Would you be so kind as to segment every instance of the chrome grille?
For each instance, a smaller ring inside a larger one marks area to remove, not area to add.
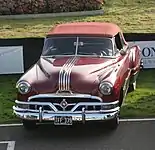
[[[85,108],[86,111],[98,111],[102,110],[102,107],[100,106],[93,106],[95,105],[92,106],[83,105],[79,106],[76,110],[77,111],[82,111],[82,108]]]
[[[45,106],[39,105],[29,105],[29,109],[35,110],[39,110],[39,109],[41,106],[43,110],[51,111],[49,110],[51,110],[50,106],[46,105]]]
[[[102,100],[101,98],[96,96],[76,94],[72,94],[68,96],[64,95],[52,94],[40,94],[38,95],[37,95],[29,97],[28,101],[26,102],[17,101],[18,106],[16,106],[20,109],[24,109],[34,111],[34,112],[39,111],[39,108],[42,108],[44,111],[49,112],[60,112],[60,113],[64,111],[69,112],[82,112],[83,108],[87,111],[91,112],[92,111],[100,111],[105,112],[117,109],[119,102],[119,101],[110,102],[106,103],[107,102],[102,102]],[[65,105],[62,104],[67,104]],[[64,102],[66,103],[63,103]]]
[[[79,103],[96,102],[100,102],[100,100],[96,99],[87,98],[75,97],[64,97],[66,98],[60,97],[44,97],[40,98],[34,98],[29,101],[34,102],[47,102],[51,103],[55,106],[58,111],[71,111],[76,104]],[[89,105],[87,109],[86,106],[84,106],[80,107],[82,106],[78,107],[76,111],[82,111],[82,107],[84,107],[88,110],[101,110],[96,108],[99,106],[96,107],[90,106]],[[68,105],[64,108],[61,106],[61,102],[65,99],[65,101],[66,101]],[[35,105],[31,105],[30,108],[31,109],[39,110],[39,106],[40,107],[38,104],[37,108]],[[41,107],[44,109],[42,110],[49,110],[47,111],[51,110],[50,107],[46,106]]]

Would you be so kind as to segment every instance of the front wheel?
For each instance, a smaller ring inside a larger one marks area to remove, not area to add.
[[[106,124],[108,129],[112,130],[116,130],[119,124],[119,117],[118,116],[114,116],[116,117],[112,119],[107,122],[107,124]]]
[[[136,90],[137,83],[135,82],[137,81],[134,82],[131,84],[129,86],[128,92],[132,92]]]
[[[36,126],[36,121],[28,120],[22,120],[23,125],[26,130],[31,130],[35,129],[37,125]]]

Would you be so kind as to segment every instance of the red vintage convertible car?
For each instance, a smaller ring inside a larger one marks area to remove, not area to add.
[[[109,129],[116,129],[119,123],[119,114],[122,103],[123,102],[128,91],[133,91],[136,87],[136,80],[141,66],[140,49],[137,45],[130,47],[127,43],[120,28],[115,24],[111,23],[87,22],[80,22],[78,23],[69,23],[58,25],[48,33],[45,39],[42,54],[38,62],[31,67],[18,81],[16,87],[18,91],[16,104],[13,108],[14,112],[22,121],[25,128],[30,129],[36,127],[37,122],[51,122],[55,125],[72,125],[75,123],[80,122],[84,124],[91,121],[100,121],[105,123]]]

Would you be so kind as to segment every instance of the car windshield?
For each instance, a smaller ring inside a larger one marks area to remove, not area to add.
[[[47,56],[72,55],[86,55],[103,56],[113,56],[113,45],[112,40],[111,38],[95,37],[53,37],[51,38],[46,38],[44,44],[42,56]]]

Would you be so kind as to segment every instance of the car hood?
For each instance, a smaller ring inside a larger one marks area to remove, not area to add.
[[[23,76],[21,80],[27,80],[35,89],[38,93],[50,93],[55,92],[58,90],[70,90],[73,92],[83,93],[87,93],[89,94],[98,89],[98,86],[100,82],[100,80],[103,80],[107,78],[115,68],[116,60],[111,58],[81,57],[61,57],[57,58],[40,58],[40,60]]]

